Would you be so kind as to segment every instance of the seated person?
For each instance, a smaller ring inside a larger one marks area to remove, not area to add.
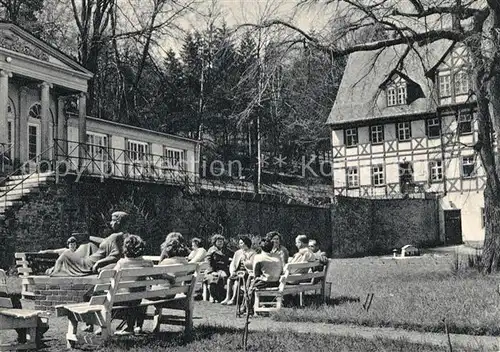
[[[114,232],[100,243],[96,252],[82,257],[81,253],[68,251],[64,251],[57,260],[55,267],[50,276],[84,276],[99,272],[102,268],[112,268],[118,260],[123,257],[123,247],[124,239],[129,235],[126,233],[129,214],[119,211],[113,213],[110,225]]]
[[[324,252],[320,250],[316,240],[312,239],[310,239],[308,245],[309,248],[312,252],[316,259],[320,264],[325,265],[328,263],[328,259],[325,252]]]
[[[185,244],[184,238],[181,233],[176,232],[172,232],[167,235],[165,242],[161,244],[162,252],[160,256],[161,260],[158,265],[167,265],[184,264],[188,264],[188,260],[186,258],[189,252],[189,250]],[[171,287],[171,278],[167,277],[165,284],[154,285],[151,289],[163,289]],[[176,276],[182,276],[187,274],[187,272],[176,272]],[[175,295],[168,295],[164,297],[168,299],[176,297]]]
[[[224,286],[229,275],[229,266],[232,253],[227,249],[224,236],[216,233],[212,238],[212,247],[208,250],[207,255],[209,266],[206,273],[205,280],[209,286],[210,298],[210,302],[216,301],[221,302],[225,296]]]
[[[316,257],[308,246],[309,241],[306,235],[300,235],[296,237],[295,242],[298,251],[291,259],[289,263],[301,263],[314,262],[316,261]],[[289,272],[293,274],[300,273],[306,273],[310,270],[306,268],[307,269],[300,269]]]
[[[249,295],[250,299],[249,306],[250,310],[253,310],[254,298],[254,291],[259,289],[279,286],[280,277],[283,271],[283,264],[281,259],[271,255],[271,253],[273,246],[273,242],[266,238],[261,244],[261,253],[254,255],[253,266],[254,277],[249,286]]]
[[[153,262],[142,257],[145,249],[145,242],[138,236],[130,234],[126,239],[125,237],[123,248],[124,258],[119,259],[114,268],[114,270],[118,270],[126,268],[132,268],[153,267]],[[117,303],[119,305],[129,305],[132,307],[126,310],[126,327],[122,330],[117,332],[118,335],[128,335],[134,333],[141,333],[144,321],[147,307],[133,307],[139,304],[142,300],[133,301]],[[132,287],[128,289],[123,288],[118,291],[119,293],[130,292],[139,292],[144,291],[144,287]],[[127,280],[133,281],[133,278],[127,278]],[[136,280],[143,279],[145,278],[136,278]]]
[[[276,256],[282,259],[282,261],[283,265],[287,264],[289,259],[289,253],[286,247],[282,245],[283,241],[282,236],[279,232],[275,231],[270,231],[272,232],[267,233],[265,238],[273,243],[273,247],[270,253],[271,255]]]
[[[187,256],[189,255],[189,250],[185,244],[184,237],[179,232],[173,232],[168,234],[165,241],[162,245],[162,253],[161,253],[159,265],[184,264],[188,264]]]
[[[196,263],[204,261],[206,257],[207,253],[207,252],[203,247],[201,244],[201,239],[197,238],[193,238],[191,242],[192,246],[192,250],[188,256],[187,258],[190,264],[191,263]]]
[[[234,285],[236,288],[236,281],[238,278],[237,272],[243,272],[243,279],[247,280],[249,271],[251,271],[253,267],[253,258],[256,253],[251,247],[252,243],[251,239],[247,236],[240,236],[239,243],[240,249],[235,252],[232,260],[229,267],[229,271],[230,275],[228,279],[226,293],[226,298],[220,304],[227,305],[233,305],[237,294],[236,289],[231,296],[231,292]]]

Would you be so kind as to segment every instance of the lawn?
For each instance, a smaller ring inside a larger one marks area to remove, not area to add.
[[[443,351],[443,348],[424,344],[415,344],[405,340],[389,340],[380,338],[368,339],[353,337],[337,337],[329,335],[310,333],[306,334],[284,331],[279,333],[271,332],[250,332],[248,339],[248,351],[274,351],[293,352],[316,351],[337,351],[368,352],[372,351],[431,352]],[[242,351],[242,331],[218,326],[196,326],[190,342],[183,341],[182,332],[163,332],[157,335],[151,333],[140,336],[124,337],[113,337],[99,346],[84,344],[77,345],[77,350],[90,351],[145,351],[184,352]],[[56,352],[66,350],[64,338],[64,329],[52,330],[60,324],[59,319],[50,323],[57,326],[51,326],[52,334],[47,333],[49,337],[44,339],[44,347],[39,351]]]
[[[344,323],[382,327],[393,327],[432,332],[445,332],[443,319],[446,319],[449,331],[453,333],[463,333],[479,335],[500,335],[500,295],[496,292],[500,281],[499,275],[484,276],[473,269],[467,269],[467,258],[460,258],[460,268],[456,270],[456,263],[452,255],[401,260],[383,260],[372,258],[333,260],[329,272],[327,281],[332,282],[331,299],[328,305],[314,308],[298,309],[287,308],[274,315],[272,319],[280,321],[304,321],[334,323]],[[372,303],[368,311],[362,308],[368,293],[375,294]]]

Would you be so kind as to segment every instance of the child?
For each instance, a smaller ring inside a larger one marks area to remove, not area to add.
[[[130,235],[124,239],[123,251],[125,257],[119,260],[115,265],[114,270],[118,270],[126,268],[154,267],[152,261],[146,260],[142,257],[145,249],[145,242],[138,236],[134,235]],[[140,303],[140,300],[134,301],[126,303],[134,308],[127,310],[126,322],[127,326],[122,330],[115,333],[118,335],[129,335],[134,333],[138,334],[142,332],[142,327],[145,317],[147,307],[134,307]],[[128,290],[127,292],[132,292],[143,291],[145,287],[137,287],[139,288],[122,289],[123,291]],[[126,278],[129,280],[133,280],[133,278]],[[137,278],[139,280],[145,278]]]

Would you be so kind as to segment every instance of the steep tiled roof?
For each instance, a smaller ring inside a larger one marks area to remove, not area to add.
[[[401,45],[370,52],[359,52],[350,55],[345,70],[334,105],[328,117],[327,124],[341,124],[394,116],[418,114],[432,111],[436,104],[432,95],[432,81],[426,76],[426,72],[433,67],[452,45],[451,41],[441,40],[428,45],[420,46],[415,45],[416,49],[411,51],[405,59],[403,66],[399,71],[418,84],[422,90],[424,96],[417,99],[407,105],[387,107],[380,85],[396,70],[400,59],[407,46]]]

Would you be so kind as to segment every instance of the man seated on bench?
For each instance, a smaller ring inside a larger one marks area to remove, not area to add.
[[[253,266],[254,277],[249,286],[249,296],[250,298],[249,307],[252,313],[255,298],[254,295],[255,290],[279,286],[280,277],[283,271],[283,264],[281,259],[271,254],[273,247],[273,241],[266,239],[261,242],[261,253],[254,255]]]
[[[123,253],[125,257],[119,260],[115,265],[114,270],[119,270],[125,268],[134,268],[153,267],[153,262],[142,257],[145,249],[145,243],[138,235],[130,235],[124,239]],[[147,307],[133,307],[139,304],[142,300],[137,300],[133,301],[118,303],[121,305],[129,305],[132,307],[123,312],[126,314],[126,327],[122,330],[115,333],[118,335],[141,334]],[[144,291],[144,287],[132,287],[128,289],[122,289],[117,293],[122,293]]]
[[[316,258],[314,254],[308,246],[309,242],[307,235],[300,235],[296,237],[295,241],[298,251],[292,258],[288,263],[300,263],[315,262]],[[305,268],[306,269],[298,269],[292,273],[294,274],[303,273],[307,273],[309,269]]]
[[[320,264],[325,265],[328,263],[328,259],[325,252],[321,251],[318,244],[316,240],[312,239],[310,239],[308,245],[309,248],[313,253],[316,259]]]

